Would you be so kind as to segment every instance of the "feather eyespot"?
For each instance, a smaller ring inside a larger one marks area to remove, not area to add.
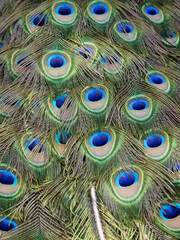
[[[32,25],[40,27],[45,25],[47,21],[47,17],[46,16],[42,16],[41,14],[37,15],[36,15],[31,18],[31,23]]]
[[[16,223],[13,221],[6,218],[0,218],[0,231],[5,232],[9,231],[13,229],[14,229],[14,231],[18,230],[18,226],[17,223]]]
[[[170,164],[170,169],[171,169],[174,180],[173,179],[173,184],[178,185],[179,185],[180,181],[180,163],[176,162]]]
[[[104,87],[100,87],[102,86],[95,88],[91,88],[89,87],[84,89],[82,93],[82,101],[84,105],[89,111],[97,113],[102,112],[106,107],[108,102],[109,96],[108,90]]]
[[[136,120],[143,121],[147,120],[151,115],[152,111],[152,102],[150,98],[142,96],[136,96],[138,97],[133,97],[126,101],[125,106],[126,110],[131,117]]]
[[[60,120],[66,120],[66,121],[74,119],[76,115],[77,111],[76,103],[74,101],[68,93],[64,93],[63,95],[60,95],[55,98],[51,99],[50,97],[48,100],[48,104],[50,109],[54,116]]]
[[[160,210],[159,209],[159,214],[158,218],[161,223],[165,226],[171,229],[177,230],[176,231],[180,229],[180,205],[179,201],[175,201],[167,204],[163,204]]]
[[[137,32],[136,28],[131,25],[128,23],[125,23],[121,24],[115,24],[115,30],[117,33],[123,40],[131,42],[135,41],[137,37]]]
[[[31,138],[27,141],[26,142],[26,149],[31,152],[33,151],[34,152],[41,153],[45,152],[45,147],[44,142],[39,149],[36,149],[36,147],[37,147],[40,140],[39,139],[35,139]]]
[[[46,16],[42,14],[38,14],[31,16],[29,15],[27,16],[26,21],[27,26],[30,32],[33,32],[38,30],[42,27],[46,25],[48,23],[48,19],[47,16]]]
[[[61,96],[56,97],[58,98],[53,99],[53,107],[57,109],[60,109],[64,103],[68,95],[69,94],[64,94]]]
[[[145,152],[148,156],[157,160],[161,160],[163,158],[168,154],[169,148],[169,138],[167,134],[165,132],[159,133],[153,132],[155,133],[148,134],[146,138],[143,139],[143,144],[146,150],[146,152]]]
[[[63,154],[65,150],[66,146],[66,144],[72,135],[71,132],[62,131],[61,133],[61,131],[57,133],[55,137],[54,145],[56,149],[59,152],[57,153]]]
[[[81,55],[84,59],[88,59],[92,57],[91,56],[93,53],[93,49],[89,47],[84,47],[84,49],[82,48],[76,49],[74,53],[77,55]]]
[[[178,163],[172,164],[171,162],[171,171],[175,172],[179,172],[180,170],[180,164]]]
[[[34,105],[35,109],[39,109],[40,104],[37,102],[36,101]]]
[[[176,46],[179,42],[179,37],[178,33],[171,31],[166,31],[166,32],[162,34],[163,39],[162,40],[165,44],[173,46]]]
[[[22,140],[22,144],[24,152],[29,162],[34,165],[39,166],[44,165],[48,160],[48,154],[47,147],[44,142],[43,144],[40,139],[35,138],[26,136]]]
[[[95,21],[100,24],[104,24],[108,22],[111,16],[112,9],[111,5],[106,2],[101,2],[101,1],[99,2],[95,2],[91,3],[88,7],[88,13],[91,18]]]
[[[91,62],[93,61],[97,53],[97,49],[95,45],[91,43],[85,43],[84,46],[81,47],[75,50],[74,53],[75,54],[79,56],[80,56],[83,61],[86,60],[90,61]]]
[[[143,6],[142,9],[143,12],[146,17],[153,22],[158,23],[162,23],[164,19],[164,16],[162,10],[157,8],[157,7],[149,5],[149,3],[147,6],[147,4]]]
[[[109,72],[111,73],[115,73],[119,71],[123,64],[123,61],[117,54],[114,53],[110,54],[101,56],[101,60],[103,64],[104,69]]]
[[[115,180],[115,183],[117,187],[128,187],[134,184],[138,181],[138,174],[136,172],[126,171],[128,172],[123,172],[118,175]]]
[[[5,94],[4,93],[1,97],[1,104],[8,106],[18,106],[19,105],[21,101],[15,98],[11,95]]]
[[[112,178],[112,185],[117,197],[124,201],[131,201],[138,197],[142,187],[143,178],[143,174],[142,173],[138,168],[134,167],[132,171],[125,171],[122,169],[115,173]]]
[[[63,24],[70,24],[74,22],[77,16],[77,9],[75,5],[71,2],[67,2],[69,1],[65,2],[59,2],[55,3],[52,9],[52,13],[54,18],[56,22]]]
[[[11,172],[7,170],[3,167],[0,167],[0,195],[8,197],[9,196],[14,196],[17,192],[19,190],[20,184],[20,179],[18,175],[13,171],[14,172]]]
[[[15,111],[17,110],[20,105],[21,101],[17,96],[6,93],[2,95],[0,99],[0,109],[2,110],[4,115],[10,115]]]
[[[65,77],[68,73],[70,69],[71,65],[71,63],[70,59],[68,55],[62,52],[53,52],[55,53],[50,53],[45,55],[43,58],[42,62],[42,66],[44,71],[47,76],[53,79],[57,79]]]
[[[108,131],[95,132],[95,133],[89,136],[86,140],[86,146],[90,154],[95,158],[100,160],[105,158],[110,155],[110,154],[113,150],[115,142],[115,135],[113,131],[108,130]]]
[[[170,83],[168,79],[165,75],[161,73],[156,71],[153,71],[149,73],[146,76],[146,81],[153,86],[167,93],[169,92],[170,88]]]
[[[58,144],[65,145],[71,136],[71,133],[70,132],[66,132],[62,131],[64,132],[58,132],[58,134],[56,136],[56,141]]]
[[[31,71],[32,69],[33,63],[32,56],[30,55],[26,55],[23,53],[19,53],[15,52],[12,57],[12,69],[15,74],[24,74],[28,71]]]

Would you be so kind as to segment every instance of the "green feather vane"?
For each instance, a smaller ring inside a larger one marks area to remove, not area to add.
[[[180,0],[98,0],[0,0],[0,239],[21,240],[167,240],[180,239],[180,88]]]

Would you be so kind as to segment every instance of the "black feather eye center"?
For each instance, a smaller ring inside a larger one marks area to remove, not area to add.
[[[31,139],[26,142],[26,147],[27,147],[29,151],[35,151],[34,147],[35,148],[38,144],[39,142],[39,139],[35,139],[33,142],[33,139]],[[41,144],[41,145],[40,149],[38,145],[36,152],[38,149],[38,153],[41,153],[45,151],[45,147],[44,144]]]
[[[52,101],[55,103],[55,107],[59,108],[60,109],[65,102],[67,98],[68,95],[67,94],[63,94],[63,95],[58,97],[54,100]],[[71,100],[68,105],[67,108],[69,107],[72,101],[73,100]]]
[[[156,11],[153,9],[148,9],[147,12],[151,15],[156,15]]]
[[[7,171],[3,170],[5,171],[1,171],[0,174],[0,182],[1,184],[12,185],[14,183],[14,179],[12,175]]]
[[[2,220],[4,221],[0,221],[0,230],[3,231],[9,231],[14,228],[14,225],[11,223],[7,223],[6,220]]]
[[[130,27],[126,25],[126,26],[121,28],[121,31],[125,33],[130,33],[131,31]]]
[[[135,181],[135,176],[132,174],[128,173],[123,175],[119,178],[119,185],[124,187],[131,186]]]
[[[167,82],[166,78],[162,75],[160,74],[154,74],[149,77],[149,82],[152,84],[158,84],[156,85],[160,84],[163,84]]]
[[[97,147],[106,145],[107,141],[108,143],[108,137],[104,134],[100,134],[102,135],[96,136],[94,137],[92,142],[94,146],[96,146]]]
[[[89,52],[90,54],[90,52],[89,49],[85,48],[85,50],[87,51],[85,52],[81,51],[80,49],[79,54],[85,58],[86,59],[90,58],[89,57],[89,56],[86,52],[87,52]]]
[[[113,56],[108,58],[107,59],[108,63],[111,64],[115,64],[113,63],[118,62],[117,58]]]
[[[104,5],[106,4],[100,3],[96,3],[98,4],[94,4],[91,8],[91,13],[97,15],[101,15],[105,14],[109,12],[109,10],[108,6]]]
[[[180,164],[176,163],[174,166],[171,162],[171,171],[175,172],[176,171],[180,171]]]
[[[37,145],[35,141],[29,145],[29,149],[32,151],[35,147]],[[40,153],[41,151],[42,153],[43,147],[42,145],[38,152]]]
[[[132,106],[134,110],[141,110],[145,109],[146,105],[144,101],[139,101],[141,100],[137,101],[132,105],[134,106]]]
[[[30,55],[26,56],[22,58],[19,58],[21,59],[17,61],[16,64],[17,64],[24,67],[30,67],[32,65],[32,61],[31,61],[28,59],[27,59],[29,56]]]
[[[63,66],[63,62],[64,63],[62,58],[60,57],[55,57],[50,60],[50,64],[52,68],[58,68]]]
[[[59,99],[57,100],[56,101],[56,105],[58,108],[62,108],[61,107],[64,103],[65,100]]]
[[[11,97],[7,97],[3,99],[3,102],[5,105],[14,106],[19,102],[15,100],[14,101]]]
[[[155,84],[162,84],[163,80],[162,82],[162,78],[158,77],[153,77],[152,80]]]
[[[175,202],[170,204],[164,205],[163,205],[159,212],[160,215],[162,219],[167,220],[173,219],[179,216],[180,214],[180,203]]]
[[[33,21],[34,25],[38,26],[42,26],[45,25],[46,21],[46,18],[41,16],[38,16],[34,18]]]
[[[115,183],[117,187],[130,187],[132,185],[137,183],[139,178],[138,174],[136,173],[138,172],[134,172],[128,171],[126,172],[121,172],[120,175],[119,173],[115,179]]]
[[[65,5],[61,7],[60,7],[58,11],[59,14],[62,15],[66,15],[64,16],[71,14],[71,10],[69,6]]]
[[[65,133],[60,134],[59,138],[59,142],[62,144],[66,144],[68,140],[71,136],[71,133],[69,132]]]
[[[164,218],[165,217],[169,219],[175,218],[176,217],[180,215],[180,208],[173,206],[168,206],[171,208],[165,209],[163,211]]]
[[[102,6],[98,6],[94,8],[94,10],[95,14],[100,15],[105,13],[106,12],[105,7],[101,5]]]
[[[175,32],[173,32],[170,30],[167,31],[161,35],[165,38],[175,38],[176,36]]]
[[[160,136],[156,136],[152,138],[149,138],[147,141],[147,145],[151,148],[155,148],[160,146],[162,142],[162,140]]]
[[[97,90],[96,91],[89,93],[88,98],[88,99],[93,102],[96,101],[100,101],[98,100],[102,99],[102,92],[101,92]]]

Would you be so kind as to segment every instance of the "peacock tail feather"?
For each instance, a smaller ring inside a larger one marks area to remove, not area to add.
[[[180,0],[101,0],[97,1],[89,0],[0,0],[0,239],[23,240],[165,240],[180,239],[180,97]]]

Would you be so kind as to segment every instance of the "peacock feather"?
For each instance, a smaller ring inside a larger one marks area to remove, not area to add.
[[[0,0],[0,239],[23,240],[165,240],[180,239],[180,67],[180,0],[75,0]]]

